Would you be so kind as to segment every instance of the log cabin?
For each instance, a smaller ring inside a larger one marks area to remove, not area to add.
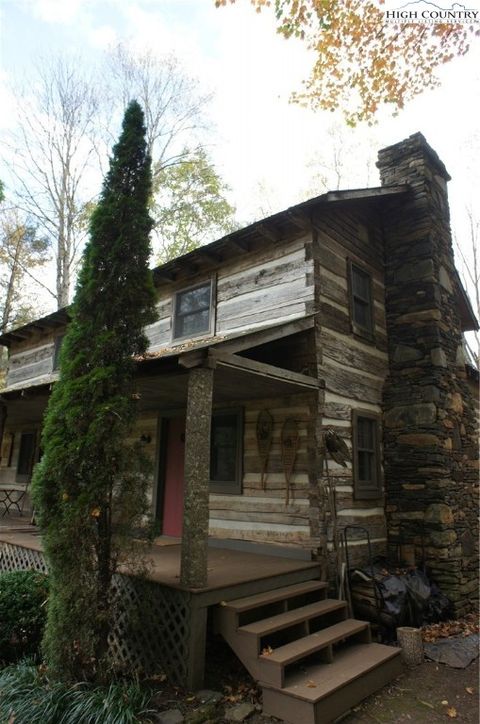
[[[307,642],[302,653],[322,649],[321,666],[332,665],[332,645],[343,637],[345,621],[316,582],[338,575],[338,540],[347,527],[350,562],[365,565],[369,555],[397,556],[406,545],[417,564],[425,563],[460,615],[473,609],[478,591],[476,420],[473,390],[479,373],[466,362],[462,334],[479,327],[453,261],[445,166],[420,133],[378,152],[381,187],[329,192],[257,222],[154,269],[159,319],[147,329],[150,347],[137,365],[138,421],[132,436],[143,441],[153,463],[150,500],[164,562],[162,586],[190,596],[190,637],[180,674],[191,686],[202,682],[207,608],[228,602],[216,612],[216,625],[247,667],[263,684],[267,711],[293,722],[334,716],[393,676],[395,661],[377,651],[367,672],[351,661],[350,695],[314,692],[301,683],[288,684],[289,667],[298,661],[298,625],[309,639],[325,628],[313,614],[291,617],[301,602],[302,611],[319,605],[334,630],[323,647]],[[21,494],[40,455],[40,429],[50,390],[58,378],[58,354],[69,316],[66,308],[0,336],[9,353],[6,387],[1,391],[2,456],[0,463],[0,487]],[[251,612],[255,609],[289,619],[292,632],[282,656],[258,663],[267,635]],[[364,630],[349,624],[357,647],[373,646]],[[326,446],[326,430],[343,452],[343,458]],[[300,687],[303,693],[292,700],[287,686]],[[239,621],[248,630],[238,644]],[[173,569],[165,580],[167,556]],[[9,491],[7,503],[18,498]]]

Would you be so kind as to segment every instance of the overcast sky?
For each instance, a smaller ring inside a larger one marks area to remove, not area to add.
[[[52,53],[78,53],[85,63],[95,63],[108,46],[122,39],[138,49],[149,49],[159,54],[174,50],[189,72],[197,76],[205,89],[214,93],[209,115],[217,130],[211,151],[218,169],[232,189],[232,200],[237,205],[239,219],[245,222],[258,215],[259,206],[277,210],[297,202],[309,186],[309,161],[319,155],[328,155],[328,127],[332,122],[332,114],[311,112],[288,103],[289,95],[307,75],[310,59],[302,43],[275,36],[273,16],[267,12],[257,15],[246,0],[238,0],[235,6],[216,10],[213,0],[0,0],[1,26],[0,132],[12,124],[10,85],[15,74],[29,74],[38,57]],[[439,154],[453,178],[450,191],[454,227],[464,233],[462,218],[464,206],[478,197],[480,161],[478,110],[480,106],[480,45],[478,41],[475,48],[464,58],[451,63],[442,70],[442,87],[424,95],[393,118],[385,114],[375,129],[360,127],[347,133],[346,141],[359,150],[352,157],[346,187],[374,185],[379,182],[371,165],[367,167],[366,158],[375,156],[372,150],[400,140],[420,129]],[[387,7],[399,7],[406,3],[387,0]],[[267,197],[263,204],[259,198],[259,183]],[[480,0],[472,0],[467,7],[480,8]],[[438,5],[449,7],[447,0],[439,0]]]

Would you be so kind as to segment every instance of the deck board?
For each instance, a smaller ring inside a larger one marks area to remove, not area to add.
[[[180,585],[181,544],[165,545],[152,545],[146,556],[150,563],[147,575],[149,579],[163,585],[182,590],[190,590],[194,593],[219,592],[249,583],[264,582],[286,575],[304,572],[307,577],[314,578],[319,565],[314,562],[223,548],[208,547],[208,585],[201,589],[188,589]],[[41,537],[37,529],[28,524],[20,528],[17,520],[12,520],[10,525],[0,525],[0,543],[4,542],[38,551],[42,550]]]

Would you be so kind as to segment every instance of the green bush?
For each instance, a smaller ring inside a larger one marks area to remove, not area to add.
[[[108,686],[102,687],[83,682],[71,686],[61,682],[50,682],[43,673],[28,661],[24,661],[0,671],[0,722],[13,721],[17,724],[132,724],[149,721],[148,716],[154,712],[147,708],[152,693],[144,690],[137,681],[114,681]]]
[[[46,618],[46,603],[48,596],[48,579],[44,574],[33,571],[14,571],[0,574],[0,660],[4,663],[14,662],[26,656],[35,656],[39,650]]]

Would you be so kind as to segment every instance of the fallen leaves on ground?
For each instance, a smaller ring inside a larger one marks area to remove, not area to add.
[[[447,710],[447,715],[451,718],[456,718],[457,716],[457,710],[454,708],[456,707],[449,707]]]
[[[465,690],[468,694],[473,695],[474,692],[472,687],[466,687]]]
[[[459,620],[455,620],[432,624],[422,627],[422,637],[424,642],[432,643],[439,639],[457,636],[467,636],[479,632],[479,622],[473,614],[469,614],[464,618]]]
[[[267,647],[263,648],[261,654],[264,656],[268,656],[272,654],[273,652],[273,650],[271,646],[265,646]]]

